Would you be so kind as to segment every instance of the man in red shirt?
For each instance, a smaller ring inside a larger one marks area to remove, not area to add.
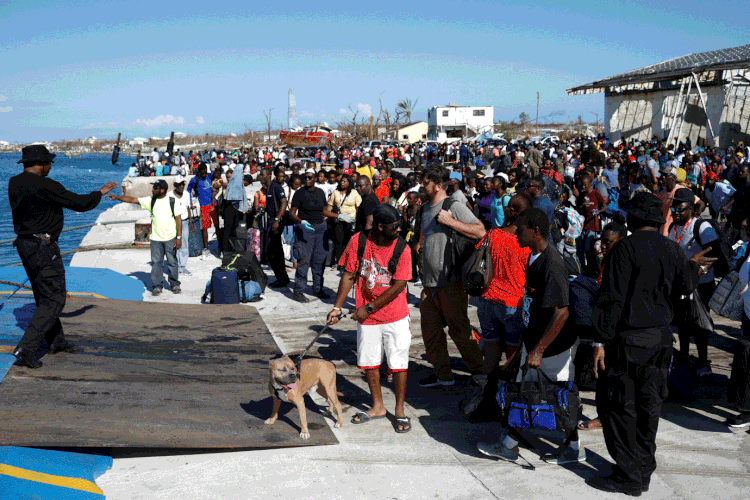
[[[360,233],[355,234],[350,240],[338,264],[346,269],[341,278],[335,303],[327,319],[329,324],[337,323],[342,314],[341,309],[352,286],[357,282],[356,295],[356,310],[352,317],[357,323],[357,360],[359,368],[365,370],[373,401],[370,411],[359,411],[352,419],[352,423],[361,424],[386,416],[380,385],[380,368],[384,351],[390,370],[393,374],[396,397],[396,432],[405,433],[411,430],[410,419],[404,414],[404,405],[411,336],[406,290],[406,282],[412,278],[411,251],[402,251],[393,274],[389,268],[389,263],[395,252],[402,218],[398,210],[387,204],[381,204],[373,211],[373,225],[367,240],[361,262],[359,262],[358,253]]]

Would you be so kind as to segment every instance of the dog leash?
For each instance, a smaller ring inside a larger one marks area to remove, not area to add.
[[[302,353],[298,355],[295,361],[295,366],[296,364],[299,373],[301,362],[307,352],[317,341],[322,335],[324,333],[330,328],[331,324],[326,324],[316,335],[309,345],[304,349]],[[342,313],[339,317],[339,321],[344,318],[351,314],[351,311],[346,313]]]

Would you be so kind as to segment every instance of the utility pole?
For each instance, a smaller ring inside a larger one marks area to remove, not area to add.
[[[537,108],[536,112],[535,131],[535,135],[539,136],[538,135],[538,127],[539,109],[540,95],[538,91],[537,94]]]
[[[599,132],[599,113],[590,112],[596,116],[596,125],[597,135]]]

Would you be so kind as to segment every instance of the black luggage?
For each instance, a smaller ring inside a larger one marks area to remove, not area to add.
[[[222,267],[234,269],[236,270],[241,281],[254,281],[259,284],[264,294],[268,282],[268,278],[262,268],[253,250],[249,249],[241,253],[231,253],[225,252],[222,261]]]
[[[211,283],[211,302],[215,304],[240,304],[239,282],[237,270],[230,270],[220,267],[212,270]]]
[[[739,338],[735,346],[734,354],[727,396],[730,403],[733,403],[740,411],[750,411],[750,340],[743,338]]]

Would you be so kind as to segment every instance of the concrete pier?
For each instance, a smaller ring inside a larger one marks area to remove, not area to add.
[[[530,432],[525,434],[535,450],[523,449],[517,465],[484,457],[476,449],[476,442],[496,439],[499,431],[497,424],[468,424],[456,411],[467,377],[453,344],[449,342],[452,365],[460,378],[455,386],[445,389],[422,389],[416,381],[430,373],[422,340],[417,299],[422,288],[409,284],[412,336],[406,409],[414,430],[406,434],[395,434],[392,414],[395,402],[392,385],[383,380],[383,394],[390,418],[359,425],[349,423],[356,410],[369,408],[371,401],[364,376],[356,365],[356,325],[347,318],[324,334],[308,354],[332,361],[338,370],[338,390],[344,394],[345,425],[332,431],[341,444],[337,446],[184,455],[156,454],[130,450],[115,451],[114,467],[97,481],[109,499],[203,498],[356,499],[485,499],[512,498],[579,499],[622,498],[589,488],[583,481],[591,476],[610,473],[610,460],[601,431],[580,432],[588,457],[588,462],[561,467],[547,464],[539,459],[540,454],[554,450],[561,441],[561,433]],[[717,334],[711,337],[709,352],[715,374],[703,380],[696,400],[686,404],[666,403],[657,440],[658,469],[644,498],[665,499],[747,499],[750,495],[750,437],[745,430],[732,430],[723,423],[726,418],[737,413],[726,401],[726,385],[734,340],[739,334],[739,324],[715,316]],[[189,259],[190,276],[181,276],[183,294],[174,296],[167,288],[157,298],[149,294],[150,252],[135,250],[104,250],[76,254],[71,265],[111,268],[144,281],[144,300],[162,303],[166,306],[179,303],[204,307],[199,302],[212,269],[221,264],[214,254],[204,261],[197,257]],[[267,290],[264,300],[251,305],[256,307],[283,352],[298,353],[312,340],[330,310],[332,300],[300,304],[292,300],[290,290]],[[111,242],[117,238],[133,239],[123,227],[94,227],[81,245]],[[117,205],[100,217],[138,218],[147,213],[130,205]],[[593,392],[582,392],[583,414],[588,418],[596,417]],[[335,292],[340,274],[328,268],[325,275],[325,288]],[[473,324],[478,325],[475,306],[468,311]]]

